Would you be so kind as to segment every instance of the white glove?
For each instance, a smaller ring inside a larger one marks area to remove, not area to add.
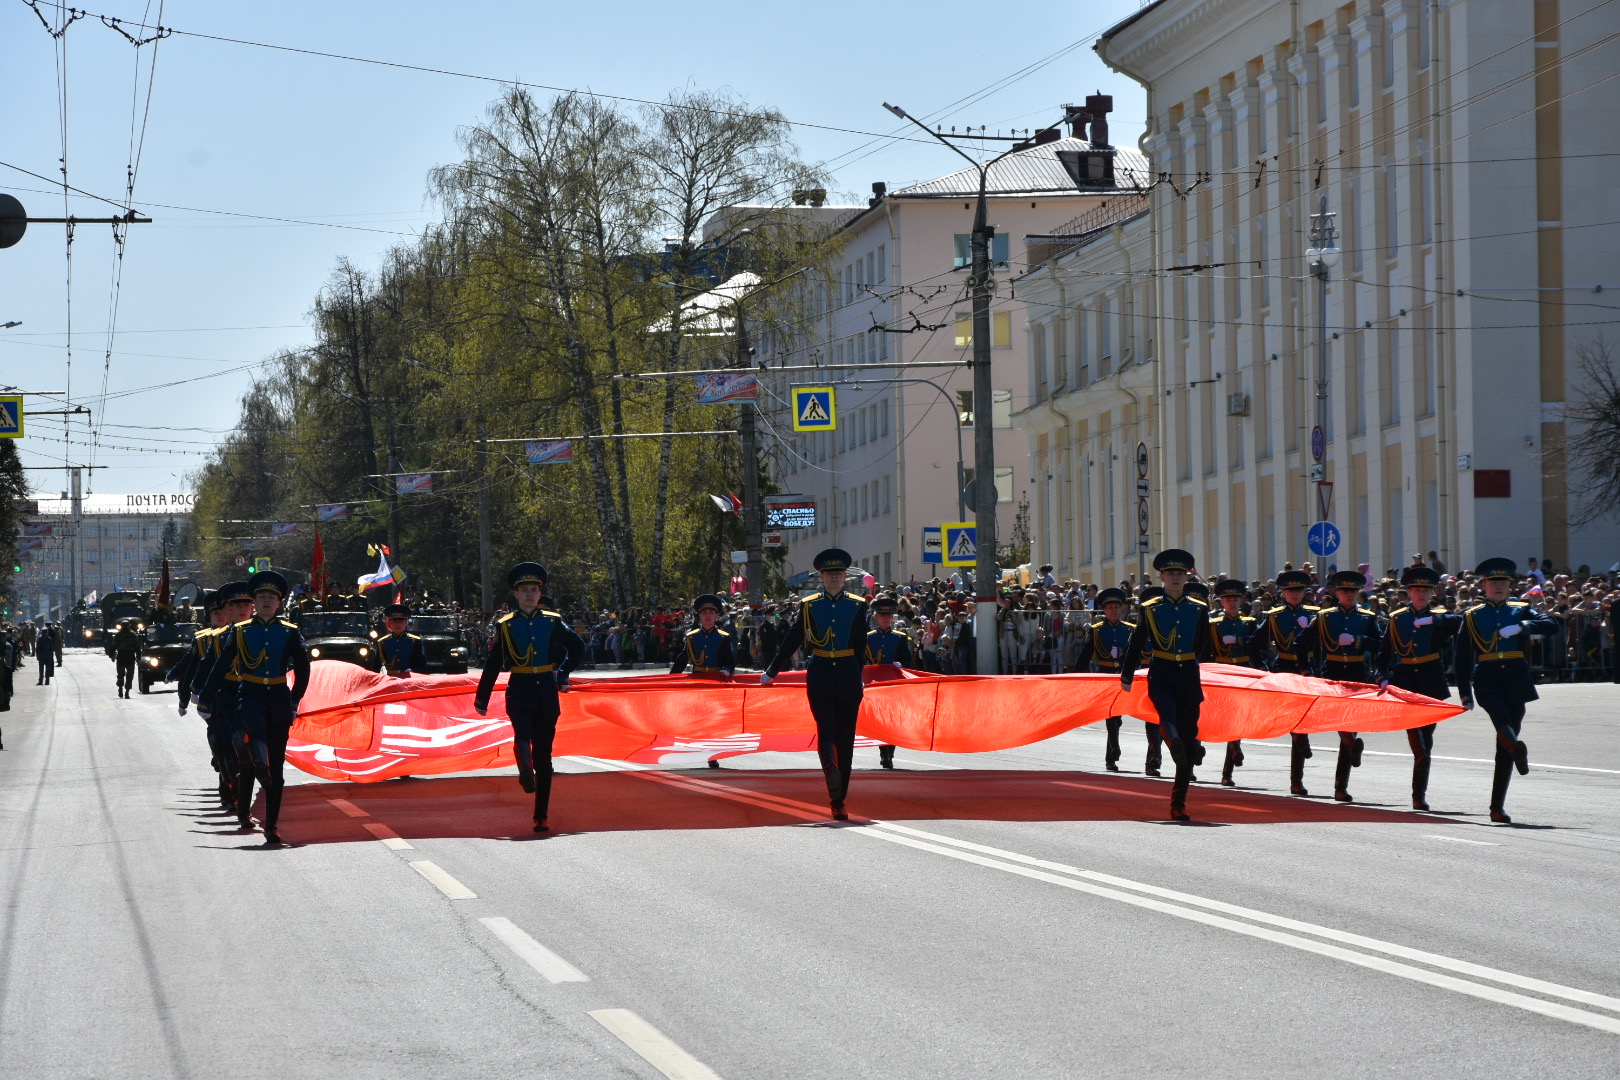
[[[1120,655],[1120,651],[1119,647],[1115,646],[1110,649],[1110,654],[1112,658],[1117,659]]]
[[[1310,624],[1310,619],[1306,616],[1302,615],[1298,617],[1297,623],[1300,628],[1307,628]]]
[[[1341,633],[1338,637],[1338,643],[1342,646],[1348,646],[1353,644],[1356,640],[1353,634]]]
[[[1433,616],[1426,616],[1416,620],[1414,620],[1414,626],[1418,626],[1418,627],[1431,625],[1433,622]]]
[[[1128,674],[1121,677],[1121,687],[1124,692],[1131,692],[1134,676]]]
[[[760,677],[760,686],[769,686],[773,680],[773,676],[767,673],[762,673]]]
[[[1231,645],[1235,644],[1237,639],[1231,635],[1226,635],[1222,637],[1222,641],[1224,644]]]
[[[195,705],[200,703],[200,692],[195,692],[190,695],[190,702]]]
[[[1500,628],[1498,632],[1499,636],[1503,638],[1510,638],[1516,636],[1521,632],[1522,628],[1521,624],[1510,624]]]

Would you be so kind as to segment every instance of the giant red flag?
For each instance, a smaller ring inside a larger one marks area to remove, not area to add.
[[[309,591],[315,598],[322,598],[326,596],[328,583],[323,543],[320,532],[317,527],[311,558],[311,568],[309,578]]]

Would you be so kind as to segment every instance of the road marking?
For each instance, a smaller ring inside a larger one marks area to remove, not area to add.
[[[1611,775],[1620,775],[1620,770],[1551,764],[1533,760],[1532,764],[1535,768],[1586,772]],[[1480,759],[1435,755],[1431,755],[1433,760],[1494,765],[1494,759]],[[1250,745],[1273,749],[1288,749],[1289,745],[1285,743],[1254,741],[1245,741],[1246,747]],[[1406,753],[1365,749],[1363,755],[1386,756],[1409,758],[1410,754]],[[1334,750],[1337,746],[1336,742],[1324,747],[1318,746],[1313,749]]]
[[[329,803],[346,815],[352,818],[359,818],[370,817],[369,813],[361,809],[348,800],[338,799],[328,799]]]
[[[1053,784],[1057,785],[1117,794],[1129,795],[1160,800],[1164,797],[1162,793],[1152,792],[1143,792],[1125,788],[1065,781],[1052,781]]]
[[[448,898],[454,900],[476,898],[477,895],[432,861],[412,861],[408,864],[426,879],[433,884]]]
[[[718,1075],[633,1012],[625,1009],[604,1009],[588,1012],[590,1016],[650,1064],[669,1080],[722,1080]]]
[[[588,982],[588,978],[584,973],[538,942],[508,919],[503,917],[488,917],[478,920],[517,955],[551,983],[574,982]]]
[[[392,850],[414,850],[413,846],[402,838],[388,826],[374,822],[365,822],[362,827]]]
[[[1299,936],[1304,934],[1525,990],[1620,1013],[1620,999],[1331,928],[1094,871],[1089,871],[902,825],[874,820],[846,832],[908,846],[1270,941],[1449,990],[1620,1035],[1620,1020],[1457,978]],[[826,820],[808,804],[776,796],[741,792],[703,780],[662,773],[638,773],[640,778],[774,809],[809,820]],[[1247,924],[1222,915],[1252,920]]]
[[[901,764],[918,767],[937,769],[944,769],[948,770],[961,768],[962,766],[950,764],[944,764],[922,761],[917,759],[903,758],[896,757],[896,761]]]
[[[1425,838],[1458,843],[1482,846],[1502,846],[1497,843],[1438,834],[1423,834]]]

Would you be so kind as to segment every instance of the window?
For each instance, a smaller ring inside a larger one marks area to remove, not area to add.
[[[883,399],[880,403],[880,430],[879,434],[884,437],[888,436],[889,432],[890,416],[890,408],[888,399]]]
[[[880,245],[877,250],[876,255],[876,281],[881,283],[886,281],[886,245]]]
[[[956,394],[957,408],[960,426],[972,426],[974,423],[973,390],[957,390]]]
[[[1066,388],[1068,375],[1068,319],[1066,315],[1061,315],[1052,322],[1053,384],[1054,390],[1060,391]]]
[[[880,332],[876,335],[877,341],[877,359],[881,361],[887,359],[889,355],[889,342],[887,333]]]
[[[1100,466],[1104,474],[1104,492],[1106,519],[1106,526],[1103,539],[1103,559],[1114,558],[1116,526],[1115,509],[1117,500],[1115,496],[1115,480],[1114,453],[1111,445],[1106,445],[1100,456]]]
[[[841,424],[836,428],[837,438],[837,451],[841,453],[846,449],[846,443],[848,435],[848,428],[847,424]]]
[[[861,520],[866,520],[870,514],[869,484],[862,484],[859,489],[859,507],[860,511],[859,516]]]
[[[997,269],[1006,269],[1009,259],[1009,238],[1007,234],[997,233],[992,238],[990,254],[993,267]],[[955,234],[955,254],[954,267],[960,269],[972,268],[971,234]]]
[[[882,513],[887,514],[892,511],[891,494],[891,477],[885,475],[881,481],[882,503]]]
[[[1398,199],[1398,180],[1395,169],[1385,166],[1385,236],[1386,258],[1393,260],[1398,257],[1399,241],[1399,233],[1397,217]]]
[[[1042,323],[1033,327],[1030,332],[1031,358],[1034,371],[1034,379],[1036,386],[1036,401],[1045,400],[1048,395],[1049,381],[1046,344],[1047,334],[1046,324]]]
[[[1271,292],[1270,279],[1265,267],[1265,262],[1269,255],[1269,219],[1262,213],[1259,219],[1256,256],[1256,261],[1260,276],[1261,307],[1268,307],[1271,302]]]
[[[1474,470],[1473,474],[1475,498],[1511,498],[1511,470]]]
[[[1098,377],[1105,377],[1112,372],[1113,342],[1113,319],[1111,305],[1111,298],[1105,298],[1098,314],[1100,335]]]
[[[1011,313],[1003,311],[991,313],[991,348],[1011,348]],[[958,311],[955,316],[955,343],[957,348],[971,348],[973,344],[973,324],[971,311],[964,312]]]
[[[1361,271],[1363,267],[1362,247],[1359,236],[1361,187],[1359,178],[1354,178],[1349,181],[1346,203],[1346,212],[1341,245],[1349,250],[1354,271]]]

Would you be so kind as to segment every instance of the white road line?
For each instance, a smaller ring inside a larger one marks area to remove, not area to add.
[[[448,898],[454,900],[476,898],[477,895],[432,861],[412,861],[408,864],[426,879],[433,884]]]
[[[329,803],[346,815],[352,818],[359,818],[370,817],[369,813],[361,809],[348,800],[336,799],[328,799]]]
[[[365,822],[362,827],[375,837],[391,850],[414,850],[413,846],[402,838],[388,826],[374,822]]]
[[[588,1012],[590,1016],[650,1064],[669,1080],[722,1080],[718,1075],[633,1012],[625,1009],[604,1009]]]
[[[1552,764],[1532,760],[1531,765],[1537,769],[1548,769],[1586,772],[1611,775],[1620,775],[1620,770]],[[1478,759],[1437,755],[1432,755],[1433,760],[1494,765],[1494,759]],[[1289,749],[1288,744],[1256,741],[1245,741],[1245,748],[1252,746],[1270,749],[1284,750]],[[1410,753],[1368,750],[1363,751],[1363,755],[1386,756],[1409,758]],[[1318,746],[1313,749],[1335,750],[1338,746],[1336,741],[1325,747]]]
[[[541,944],[507,918],[501,917],[488,917],[478,920],[517,955],[551,983],[576,982],[589,982],[588,977],[574,966]]]
[[[1076,788],[1162,800],[1164,797],[1163,793],[1138,791],[1120,787],[1063,781],[1052,781],[1054,785],[1066,786]]]
[[[1306,934],[1525,990],[1620,1013],[1620,999],[1603,995],[1249,908],[1011,852],[889,822],[871,821],[868,827],[843,830],[928,851],[1264,939],[1424,983],[1620,1035],[1620,1020],[1474,983],[1297,936]],[[641,773],[641,778],[778,810],[809,820],[826,820],[809,805],[776,796],[737,791],[707,781],[661,773]],[[1208,913],[1217,912],[1267,925],[1255,926]],[[1274,926],[1295,933],[1280,933],[1265,926]]]
[[[1466,844],[1481,846],[1502,846],[1497,843],[1463,838],[1459,837],[1436,834],[1423,834],[1423,838]]]
[[[918,767],[937,769],[957,769],[964,767],[957,765],[936,763],[907,758],[902,758],[896,757],[896,761],[901,764]]]

